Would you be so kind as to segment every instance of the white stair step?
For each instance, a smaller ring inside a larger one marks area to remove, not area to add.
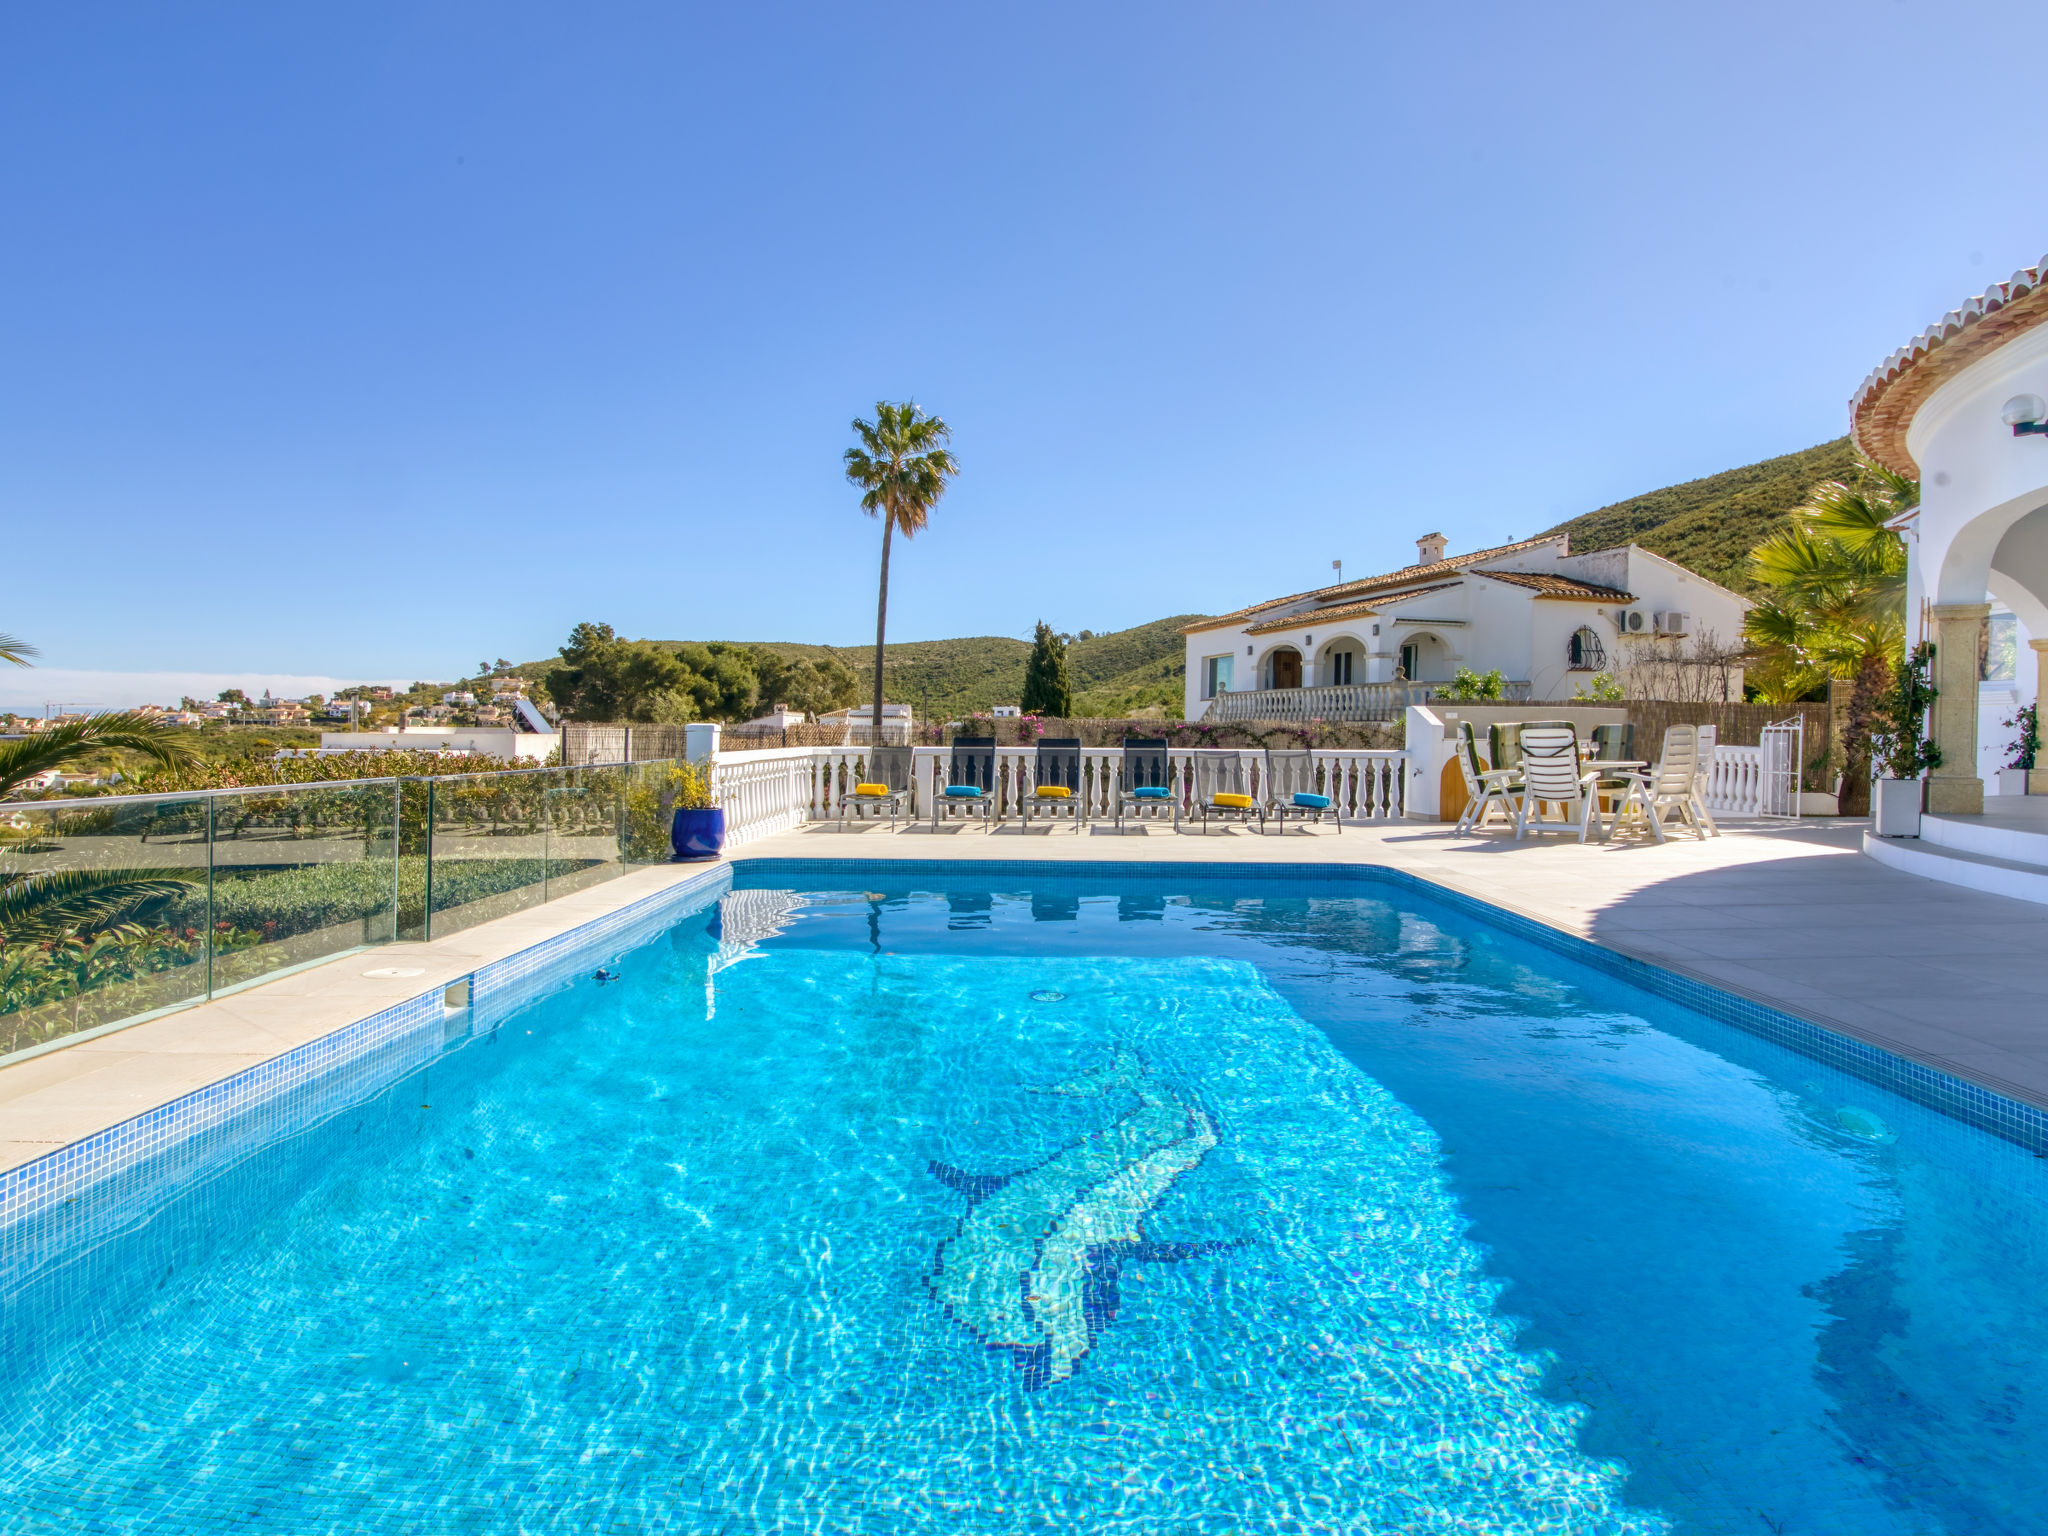
[[[1907,873],[1989,893],[2048,905],[2048,867],[1949,847],[1919,839],[1881,838],[1866,830],[1862,839],[1863,852],[1884,865]]]
[[[1919,841],[1959,852],[2048,868],[2048,824],[2036,831],[1994,813],[1996,799],[1987,803],[1986,817],[1923,814]]]

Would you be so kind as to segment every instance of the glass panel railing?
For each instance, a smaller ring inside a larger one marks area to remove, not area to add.
[[[208,991],[208,797],[179,797],[0,805],[0,1057],[203,998]]]
[[[431,937],[441,937],[542,903],[546,898],[548,852],[545,821],[552,791],[566,782],[570,770],[545,769],[459,776],[430,780],[428,872]]]
[[[378,780],[345,780],[167,796],[0,804],[0,1058],[187,1003],[370,945],[442,936],[597,885],[643,865],[668,862],[673,803],[682,775],[673,761]]]
[[[213,797],[212,990],[218,992],[355,949],[390,942],[395,936],[394,824],[397,784],[388,780],[319,783],[225,793]]]

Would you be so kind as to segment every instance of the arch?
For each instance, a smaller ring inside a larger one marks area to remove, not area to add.
[[[2042,487],[1982,512],[1955,530],[1942,550],[1931,595],[1937,603],[1950,604],[1980,602],[1989,588],[1991,571],[2006,536],[2034,514],[2048,508],[2048,487]]]
[[[1336,686],[1367,681],[1372,645],[1366,638],[1347,629],[1332,632],[1316,650],[1313,659],[1312,681],[1317,685]]]
[[[1411,630],[1404,627],[1395,636],[1398,657],[1409,681],[1422,682],[1445,682],[1450,680],[1463,658],[1446,638],[1430,630]]]
[[[1262,689],[1281,688],[1298,688],[1304,684],[1304,659],[1298,646],[1288,641],[1271,646],[1257,658],[1257,686]]]

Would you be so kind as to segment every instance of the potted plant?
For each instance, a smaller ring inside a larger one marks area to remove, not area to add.
[[[677,763],[672,771],[674,816],[670,838],[675,862],[716,859],[722,851],[726,834],[724,810],[716,805],[710,762],[685,762]]]
[[[1891,685],[1881,699],[1871,735],[1873,763],[1878,772],[1874,785],[1873,806],[1876,835],[1883,837],[1917,837],[1924,800],[1923,773],[1941,763],[1940,749],[1925,738],[1926,714],[1938,692],[1928,678],[1936,647],[1924,641],[1897,665]]]
[[[2000,796],[2025,794],[2030,792],[2030,779],[2035,770],[2040,748],[2037,704],[2028,704],[2018,708],[2014,716],[2001,723],[2017,730],[2018,736],[2007,746],[2011,761],[1997,773],[1998,792]]]

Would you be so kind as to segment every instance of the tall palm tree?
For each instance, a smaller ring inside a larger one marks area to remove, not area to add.
[[[1877,703],[1903,650],[1906,558],[1902,539],[1887,525],[1918,503],[1918,483],[1879,465],[1865,464],[1856,484],[1825,482],[1791,513],[1792,524],[1751,551],[1751,570],[1767,592],[1745,617],[1744,636],[1757,649],[1759,690],[1772,702],[1790,702],[1830,679],[1854,680],[1843,744],[1844,812],[1858,813],[1866,790],[1869,729]]]
[[[851,427],[861,442],[844,453],[846,479],[862,489],[861,507],[870,515],[882,518],[884,529],[880,574],[873,696],[873,742],[882,741],[883,675],[891,536],[899,529],[907,540],[923,529],[959,465],[945,445],[951,432],[942,419],[925,415],[914,402],[877,402],[874,422],[856,418]]]

